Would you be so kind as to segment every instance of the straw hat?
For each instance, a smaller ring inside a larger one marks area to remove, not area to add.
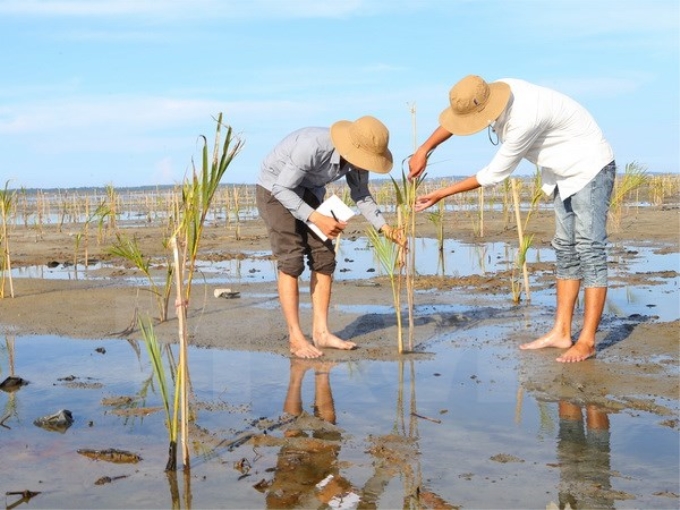
[[[355,167],[382,174],[388,173],[392,169],[393,163],[393,156],[388,148],[389,138],[389,131],[382,122],[371,116],[364,116],[353,122],[343,120],[334,123],[330,129],[330,133],[333,145],[343,158]]]
[[[511,92],[509,85],[503,82],[494,82],[489,84],[480,77],[475,75],[468,75],[453,86],[449,92],[450,106],[440,114],[439,121],[440,125],[454,135],[470,135],[482,130],[498,118],[507,105]]]

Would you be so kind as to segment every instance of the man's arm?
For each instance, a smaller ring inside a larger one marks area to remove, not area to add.
[[[414,208],[417,213],[435,204],[444,198],[455,194],[472,190],[479,188],[480,184],[474,175],[445,188],[440,188],[425,195],[417,197]]]
[[[411,180],[416,178],[422,174],[426,167],[428,154],[442,143],[450,138],[452,134],[441,126],[438,126],[429,137],[416,151],[411,157],[409,161],[409,172],[408,179]]]

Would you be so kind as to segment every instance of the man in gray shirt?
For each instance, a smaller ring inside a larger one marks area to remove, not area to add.
[[[310,127],[297,130],[283,139],[263,161],[256,189],[256,199],[259,212],[267,227],[273,254],[277,262],[279,299],[288,328],[291,354],[301,358],[316,358],[323,355],[321,348],[352,349],[356,347],[355,343],[341,339],[329,331],[328,318],[333,274],[336,266],[333,241],[348,224],[315,211],[324,199],[326,185],[344,176],[350,189],[350,195],[362,214],[376,229],[395,242],[403,244],[401,234],[386,223],[368,188],[369,171],[386,175],[391,169],[394,161],[388,147],[389,131],[379,120],[370,116],[364,116],[353,122],[344,120],[334,123],[330,128]],[[308,341],[301,329],[299,318],[299,290],[298,279],[304,270],[305,258],[311,271],[310,288],[313,311],[312,342]],[[307,222],[314,224],[328,239],[323,240],[309,229]]]

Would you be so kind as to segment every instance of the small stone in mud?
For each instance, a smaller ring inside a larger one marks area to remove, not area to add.
[[[120,476],[111,477],[109,476],[105,476],[101,477],[94,482],[95,485],[102,485],[106,484],[111,483],[116,480],[127,478],[127,475],[122,475]]]
[[[7,392],[11,392],[16,390],[23,386],[28,384],[28,382],[20,377],[13,376],[9,376],[4,380],[0,384],[0,389]]]
[[[504,463],[515,462],[523,463],[525,461],[524,460],[509,454],[499,454],[492,456],[490,459],[496,462]]]
[[[66,409],[62,409],[54,414],[35,419],[33,423],[37,426],[47,430],[63,433],[73,424],[74,420],[71,411]]]
[[[93,460],[99,460],[117,463],[136,463],[142,460],[140,456],[132,452],[110,448],[105,450],[79,449],[76,452]]]

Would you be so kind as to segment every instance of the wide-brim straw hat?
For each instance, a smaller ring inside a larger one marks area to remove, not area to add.
[[[453,86],[449,92],[450,106],[440,114],[439,121],[440,125],[448,131],[455,135],[468,135],[476,133],[485,128],[497,119],[506,107],[511,94],[510,86],[503,82],[496,82],[488,83],[478,76],[474,75],[468,75]]]
[[[364,116],[353,122],[345,120],[335,122],[330,129],[332,143],[341,156],[352,165],[358,168],[382,174],[389,173],[393,165],[393,157],[388,147],[389,141],[389,132],[385,125],[373,116]]]

